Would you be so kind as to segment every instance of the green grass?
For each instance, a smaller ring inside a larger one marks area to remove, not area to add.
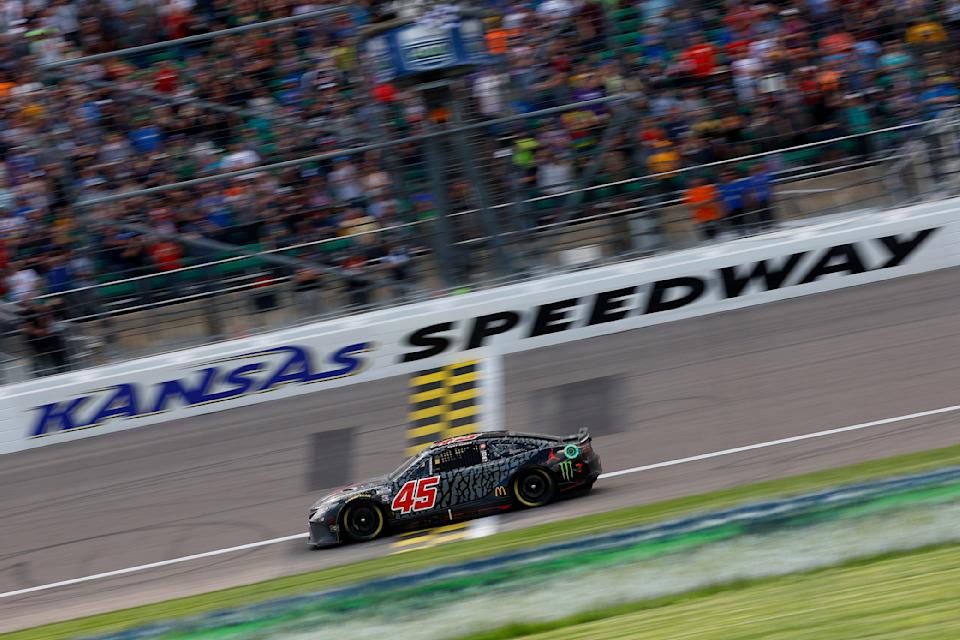
[[[828,640],[956,640],[960,635],[960,545],[950,545],[925,550],[897,553],[814,571],[711,588],[685,594],[602,609],[544,623],[511,625],[486,633],[465,636],[459,640],[502,640],[520,638],[527,640],[608,640],[627,638],[634,640],[694,639],[699,640]]]
[[[924,471],[940,467],[960,464],[960,445],[946,448],[905,455],[662,502],[638,506],[497,534],[486,538],[451,543],[431,548],[393,555],[233,588],[33,628],[0,635],[0,640],[55,640],[111,632],[160,620],[186,616],[296,594],[330,588],[364,580],[551,543],[571,538],[673,518],[695,512],[720,509],[755,500],[799,494],[840,484]]]

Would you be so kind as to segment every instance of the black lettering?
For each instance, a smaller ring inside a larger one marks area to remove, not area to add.
[[[932,228],[920,231],[911,238],[902,241],[896,236],[882,237],[878,239],[890,254],[890,258],[878,268],[884,269],[898,266],[918,248],[923,243],[936,232],[939,231],[939,228]]]
[[[636,287],[627,287],[611,291],[601,292],[595,296],[587,327],[599,324],[618,321],[624,319],[631,311],[623,306],[623,301],[636,292]]]
[[[780,268],[773,267],[769,268],[766,260],[757,261],[747,275],[742,276],[737,273],[737,267],[724,267],[720,269],[724,287],[724,294],[726,298],[732,298],[739,297],[752,280],[763,280],[766,291],[780,289],[784,284],[806,252],[801,252],[790,255]]]
[[[534,322],[528,337],[533,337],[560,332],[569,328],[574,322],[566,318],[566,310],[576,305],[579,298],[572,298],[542,305],[538,309]]]
[[[798,284],[805,284],[813,282],[826,275],[843,272],[850,274],[863,273],[867,271],[854,244],[844,244],[829,248]]]
[[[484,346],[486,338],[506,332],[516,327],[520,320],[520,314],[513,311],[506,311],[480,316],[475,319],[465,348],[469,350]]]
[[[654,284],[644,314],[648,314],[677,309],[697,300],[706,291],[706,284],[703,279],[695,277],[682,277],[659,281]],[[687,288],[686,293],[672,300],[667,300],[667,292],[677,288]]]
[[[401,362],[412,362],[431,357],[442,353],[450,347],[451,340],[445,337],[431,335],[438,333],[449,331],[455,326],[451,321],[428,326],[415,331],[407,337],[407,343],[412,347],[423,347],[423,350],[406,353],[401,357]]]

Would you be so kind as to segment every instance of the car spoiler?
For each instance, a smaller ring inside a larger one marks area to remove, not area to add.
[[[591,442],[592,438],[587,427],[581,427],[576,435],[567,436],[563,438],[563,442],[569,442],[581,445]]]

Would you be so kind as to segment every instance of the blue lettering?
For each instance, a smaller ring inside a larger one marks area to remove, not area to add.
[[[100,424],[114,418],[130,418],[141,415],[141,410],[157,413],[180,407],[231,399],[256,391],[266,391],[290,382],[301,383],[317,382],[355,374],[362,368],[365,362],[362,354],[373,349],[373,343],[364,342],[345,346],[330,355],[329,362],[332,369],[328,371],[314,371],[311,354],[307,349],[297,346],[284,346],[248,354],[244,357],[278,355],[285,356],[284,360],[261,385],[254,374],[265,369],[266,362],[254,362],[229,370],[224,378],[220,367],[212,366],[196,371],[187,378],[169,380],[152,385],[156,395],[151,407],[134,382],[115,385],[89,421],[85,421],[76,415],[81,406],[89,403],[93,396],[81,396],[69,401],[51,403],[35,408],[36,418],[31,427],[33,437]],[[214,391],[222,382],[223,389]]]
[[[88,425],[95,425],[115,417],[134,417],[139,414],[136,388],[133,384],[121,384],[116,386],[114,392],[103,404],[100,409],[90,421]]]
[[[88,400],[91,396],[82,396],[63,403],[58,402],[36,407],[34,410],[39,412],[31,431],[32,437],[44,436],[51,431],[66,431],[85,425],[85,423],[77,423],[74,419],[73,412]]]
[[[244,395],[250,391],[257,381],[249,377],[249,374],[255,373],[263,368],[262,363],[251,363],[237,368],[231,371],[224,382],[231,387],[217,393],[204,396],[203,401],[207,402],[223,400]]]
[[[328,371],[315,374],[311,376],[310,381],[313,382],[346,376],[356,373],[363,366],[363,358],[356,355],[369,351],[372,345],[366,342],[345,346],[334,353],[331,359],[332,363],[340,366],[339,368]]]
[[[183,379],[170,380],[159,384],[159,392],[151,412],[159,412],[166,411],[168,403],[171,399],[179,398],[185,406],[195,405],[204,401],[208,395],[208,390],[212,382],[218,373],[218,367],[210,367],[200,371],[202,377],[198,385],[192,388],[186,385]]]
[[[279,385],[291,382],[306,382],[311,379],[312,371],[309,354],[304,349],[294,346],[284,346],[269,351],[276,353],[289,352],[290,356],[269,379],[262,384],[259,390],[264,391],[272,389]]]

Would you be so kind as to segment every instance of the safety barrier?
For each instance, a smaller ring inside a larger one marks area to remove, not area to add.
[[[99,367],[0,388],[0,454],[369,381],[415,373],[460,362],[506,354],[960,265],[958,198],[886,212],[821,219],[815,223],[706,247],[369,313],[103,367]]]

